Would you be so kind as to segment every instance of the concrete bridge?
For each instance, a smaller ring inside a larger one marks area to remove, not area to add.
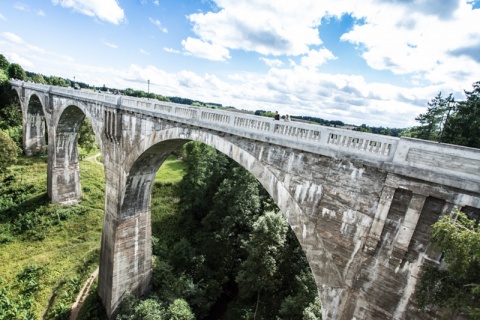
[[[424,263],[439,263],[440,255],[430,248],[428,237],[433,223],[456,207],[478,219],[480,204],[480,150],[419,140],[389,137],[295,122],[280,122],[267,118],[164,102],[48,86],[11,80],[11,86],[18,94],[23,115],[24,151],[27,155],[48,150],[48,194],[53,203],[77,202],[81,199],[80,176],[76,136],[85,116],[91,123],[103,157],[106,181],[106,195],[98,291],[109,315],[114,315],[125,292],[130,291],[139,296],[148,292],[152,271],[150,209],[151,189],[157,170],[172,151],[188,141],[200,141],[222,152],[243,166],[260,182],[273,198],[296,235],[306,255],[316,282],[323,307],[323,319],[431,319],[439,317],[437,312],[421,313],[416,307],[413,296],[420,269]],[[45,127],[48,131],[48,144],[45,140]]]

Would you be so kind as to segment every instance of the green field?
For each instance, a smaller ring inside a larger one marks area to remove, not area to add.
[[[81,161],[80,165],[83,196],[79,204],[66,206],[48,204],[46,192],[47,157],[21,157],[16,165],[9,168],[8,172],[0,178],[0,319],[21,318],[39,319],[47,313],[47,319],[59,319],[68,315],[71,305],[84,282],[98,266],[103,218],[105,180],[102,166],[92,161]],[[171,156],[159,170],[155,185],[171,185],[181,180],[183,173],[183,163]],[[170,194],[167,202],[174,203],[174,197]],[[151,201],[163,201],[154,195]],[[161,213],[151,212],[156,216]]]

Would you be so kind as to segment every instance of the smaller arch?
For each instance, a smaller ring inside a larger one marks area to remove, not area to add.
[[[48,195],[53,203],[63,203],[76,202],[81,196],[80,173],[78,151],[78,134],[82,123],[85,117],[84,111],[77,106],[73,105],[69,105],[61,112],[55,125],[51,126],[49,133],[49,157],[48,168],[49,172],[48,177]]]
[[[36,154],[44,154],[47,150],[47,141],[48,123],[44,111],[45,109],[41,99],[35,92],[31,92],[27,97],[25,106],[22,110],[23,124],[23,145],[25,154],[28,156]]]

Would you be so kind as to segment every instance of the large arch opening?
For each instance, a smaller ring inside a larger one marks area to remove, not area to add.
[[[291,209],[295,207],[295,201],[281,189],[280,185],[269,177],[268,169],[258,164],[254,166],[250,166],[255,160],[246,153],[239,150],[231,151],[236,148],[233,144],[228,143],[220,148],[214,143],[207,143],[212,146],[215,154],[221,154],[223,160],[215,159],[212,160],[218,168],[215,174],[212,168],[204,170],[214,175],[212,184],[225,188],[220,191],[211,189],[202,194],[197,200],[186,201],[189,205],[197,201],[210,202],[214,207],[202,206],[200,202],[199,209],[196,213],[191,210],[190,215],[195,221],[191,222],[199,227],[204,227],[205,230],[210,230],[215,236],[208,240],[213,241],[207,245],[207,251],[210,251],[210,255],[216,256],[212,251],[219,246],[226,252],[231,251],[232,246],[226,245],[222,240],[215,242],[215,237],[220,237],[229,232],[224,229],[215,233],[213,230],[217,222],[222,225],[227,224],[226,220],[232,222],[233,228],[243,228],[246,234],[239,236],[233,243],[238,247],[244,249],[243,254],[246,261],[249,246],[247,243],[250,237],[254,238],[258,241],[258,234],[253,233],[253,226],[257,221],[258,216],[248,216],[248,213],[242,212],[242,208],[251,213],[251,210],[246,209],[246,203],[250,200],[262,198],[263,203],[261,203],[262,210],[264,217],[268,209],[274,211],[275,203],[281,204],[284,216],[280,216],[285,223],[288,216],[290,227],[286,228],[291,232],[285,233],[285,237],[290,237],[288,241],[296,243],[289,243],[289,249],[291,254],[294,258],[295,262],[290,260],[290,266],[303,260],[307,269],[303,269],[301,274],[296,274],[291,270],[289,271],[294,280],[290,284],[290,295],[284,296],[282,302],[277,305],[276,312],[283,312],[283,315],[291,318],[292,314],[288,314],[288,312],[294,312],[294,306],[300,305],[299,300],[306,301],[306,296],[313,293],[315,297],[318,297],[318,291],[312,276],[311,268],[308,264],[306,256],[299,245],[298,236],[300,235],[304,241],[308,234],[314,230],[308,230],[304,223],[302,228],[301,218]],[[156,210],[150,204],[159,202],[151,195],[156,193],[155,176],[160,166],[171,153],[191,139],[172,139],[158,142],[153,145],[139,155],[137,160],[134,159],[135,154],[125,162],[132,162],[131,168],[128,172],[124,198],[122,202],[121,217],[125,218],[143,213],[150,213],[151,210]],[[233,317],[232,310],[239,312],[240,306],[233,307],[227,311],[229,303],[238,304],[239,299],[235,301],[233,296],[237,297],[241,295],[244,300],[253,299],[250,304],[251,308],[245,312],[251,315],[257,312],[266,312],[267,309],[273,313],[272,306],[266,307],[266,304],[261,304],[262,299],[268,299],[258,293],[253,298],[246,293],[245,285],[240,289],[236,282],[236,276],[230,276],[223,280],[226,282],[216,284],[217,290],[212,290],[210,286],[205,284],[206,280],[197,278],[189,278],[184,274],[184,278],[177,274],[177,279],[183,279],[190,285],[190,289],[200,291],[204,290],[205,294],[213,295],[215,298],[201,302],[197,299],[192,298],[189,303],[198,304],[194,306],[195,311],[200,312],[200,319],[220,319],[219,315],[225,315],[225,312],[229,312],[229,316]],[[185,262],[186,258],[192,251],[197,251],[189,243],[188,235],[193,236],[192,232],[188,231],[186,236],[180,239],[176,239],[177,243],[169,242],[161,244],[154,244],[153,248],[154,264],[153,287],[161,287],[172,277],[166,276],[171,268],[170,263],[177,266],[183,262],[190,266],[185,269],[190,269],[197,277],[199,272],[206,268],[200,261],[203,254],[193,255],[192,261]],[[241,211],[235,216],[230,210],[225,220],[217,221],[223,209],[218,209],[222,202],[230,203],[241,200],[246,201],[238,209]],[[244,279],[243,284],[248,282],[247,262],[243,263],[237,258],[230,258],[230,264],[236,264],[233,268],[238,273],[240,268],[246,268],[238,274],[238,279]],[[182,186],[186,192],[195,192],[195,186],[199,186],[203,183],[198,175],[192,174],[191,187]],[[171,256],[176,262],[166,262],[158,257],[165,251],[165,247],[174,252]],[[221,195],[225,196],[227,193],[243,192],[241,199],[230,199],[230,201],[222,201]],[[249,197],[250,192],[246,185],[255,185],[256,188],[260,187],[260,192],[263,196],[253,194]],[[239,220],[245,221],[245,217],[251,219],[255,218],[248,227],[242,225]],[[250,258],[250,280],[252,279],[255,273],[252,258]],[[304,307],[315,308],[315,302],[318,308],[319,302],[309,301]],[[138,295],[142,293],[142,287],[128,289]],[[258,255],[257,259],[269,256],[268,251]],[[210,270],[226,268],[224,263],[223,267],[218,265],[215,267],[210,266]],[[183,201],[177,196],[172,197],[171,201]],[[223,171],[226,175],[222,180],[217,180]],[[296,292],[294,287],[304,289],[302,293]],[[270,204],[266,205],[268,201],[266,196],[269,192],[273,197],[267,196],[270,200]],[[186,229],[188,222],[184,221],[180,224]],[[204,231],[204,240],[207,241],[208,231]],[[257,279],[256,281],[250,281],[251,286],[256,283],[261,281]],[[229,163],[222,170],[222,162]],[[199,155],[208,152],[204,150],[196,153]],[[262,223],[268,224],[263,217],[263,222],[258,222],[257,226]],[[235,189],[241,186],[246,189],[241,190]],[[251,254],[255,251],[250,245]],[[158,241],[153,233],[154,241]],[[205,140],[214,139],[218,139],[210,137]],[[266,289],[262,294],[268,294]],[[297,204],[295,209],[300,211]],[[261,262],[257,261],[260,269]],[[271,291],[268,295],[273,298]],[[272,269],[276,268],[273,262]],[[202,160],[205,164],[210,162]],[[235,237],[235,234],[227,237]],[[243,235],[246,239],[240,239]],[[241,316],[236,312],[235,316]],[[164,288],[163,292],[169,291]],[[154,225],[154,230],[158,227]],[[166,277],[162,281],[162,276]],[[280,194],[283,198],[279,199]],[[223,179],[228,180],[226,183]],[[289,264],[284,261],[285,265]],[[170,136],[167,132],[166,136]],[[232,172],[224,172],[231,170]],[[206,212],[198,212],[203,210]],[[160,190],[162,186],[160,183]],[[211,200],[216,197],[214,201]],[[278,217],[271,219],[278,219]],[[276,296],[278,302],[278,296]]]

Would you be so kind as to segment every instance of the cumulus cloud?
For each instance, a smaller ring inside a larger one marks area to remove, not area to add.
[[[310,50],[307,55],[301,58],[301,65],[304,67],[315,69],[329,60],[336,59],[336,58],[330,50],[323,48],[322,49],[316,50]]]
[[[225,48],[217,44],[207,42],[197,39],[189,37],[187,39],[182,41],[182,45],[187,53],[196,57],[203,58],[210,60],[219,61],[223,61],[230,58],[229,51]]]
[[[46,15],[44,11],[42,10],[38,10],[37,13],[37,15],[41,16],[45,16]]]
[[[148,55],[149,55],[151,54],[147,51],[143,49],[141,49],[139,50],[141,54]]]
[[[124,11],[118,4],[117,0],[103,0],[99,1],[89,0],[52,0],[53,5],[59,5],[66,8],[70,8],[74,11],[84,14],[91,17],[96,17],[100,19],[116,25],[120,23],[125,21],[125,16]]]
[[[277,59],[269,59],[262,57],[258,58],[265,63],[267,65],[271,67],[279,67],[283,65],[284,64],[281,60]]]
[[[379,70],[386,70],[398,75],[412,75],[416,80],[439,82],[432,75],[438,75],[439,70],[448,70],[452,66],[458,69],[469,71],[464,74],[463,81],[480,72],[479,65],[474,65],[466,59],[460,61],[454,58],[462,53],[473,61],[478,57],[471,52],[477,46],[480,35],[478,28],[472,28],[471,21],[480,21],[480,10],[472,10],[471,4],[466,1],[454,0],[442,1],[424,0],[401,1],[387,0],[383,1],[367,0],[370,4],[352,7],[352,15],[358,19],[363,19],[364,23],[355,25],[352,30],[342,35],[341,39],[356,44],[362,51],[362,56],[370,67]],[[444,79],[449,75],[445,74],[440,77]]]
[[[296,2],[288,1],[277,1],[273,2],[268,0],[252,1],[217,0],[216,4],[222,9],[218,12],[196,13],[189,15],[188,19],[194,24],[193,31],[202,41],[214,43],[229,49],[238,49],[257,52],[266,55],[298,55],[308,52],[309,46],[321,44],[317,28],[320,22],[319,17],[314,11],[323,9],[314,1],[300,0]]]

